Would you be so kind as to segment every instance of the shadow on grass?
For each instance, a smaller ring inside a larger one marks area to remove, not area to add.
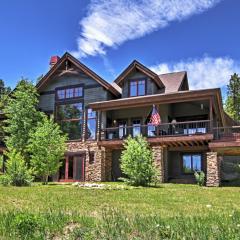
[[[222,187],[240,187],[240,178],[239,180],[229,181],[223,181],[221,184]]]

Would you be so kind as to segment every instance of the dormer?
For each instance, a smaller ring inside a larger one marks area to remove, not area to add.
[[[135,59],[117,78],[114,82],[122,88],[122,98],[141,96],[155,94],[161,92],[163,93],[165,88],[164,84],[161,81],[158,75],[137,61]]]

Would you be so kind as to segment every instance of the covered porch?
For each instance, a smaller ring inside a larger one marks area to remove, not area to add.
[[[140,134],[148,138],[148,141],[154,143],[158,142],[160,143],[167,142],[169,146],[192,146],[205,145],[209,140],[213,139],[213,128],[225,125],[222,109],[219,108],[219,91],[199,91],[179,92],[168,94],[158,94],[139,97],[125,98],[103,102],[91,103],[89,107],[98,112],[98,141],[100,145],[120,145],[121,141],[130,136],[134,137]],[[150,120],[152,115],[153,105],[155,105],[161,119],[160,124],[151,124]]]

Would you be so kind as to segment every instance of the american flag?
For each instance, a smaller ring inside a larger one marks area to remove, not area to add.
[[[150,121],[149,123],[155,126],[159,125],[160,123],[161,125],[161,118],[155,106],[156,105],[153,105],[153,109],[151,115]]]

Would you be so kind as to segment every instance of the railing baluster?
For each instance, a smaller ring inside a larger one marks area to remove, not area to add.
[[[200,134],[209,133],[210,129],[209,130],[210,120],[204,120],[202,121],[193,121],[183,122],[167,123],[163,123],[154,127],[153,125],[126,126],[121,127],[123,128],[115,127],[102,129],[102,138],[99,140],[105,140],[124,139],[130,135],[133,137],[134,129],[140,131],[143,136],[150,137],[170,136],[187,135]],[[215,138],[221,135],[226,135],[226,133],[233,136],[233,133],[240,132],[240,128],[234,131],[229,129],[223,131],[223,129],[214,129]],[[153,134],[150,132],[153,131]],[[121,135],[120,133],[121,130]]]

